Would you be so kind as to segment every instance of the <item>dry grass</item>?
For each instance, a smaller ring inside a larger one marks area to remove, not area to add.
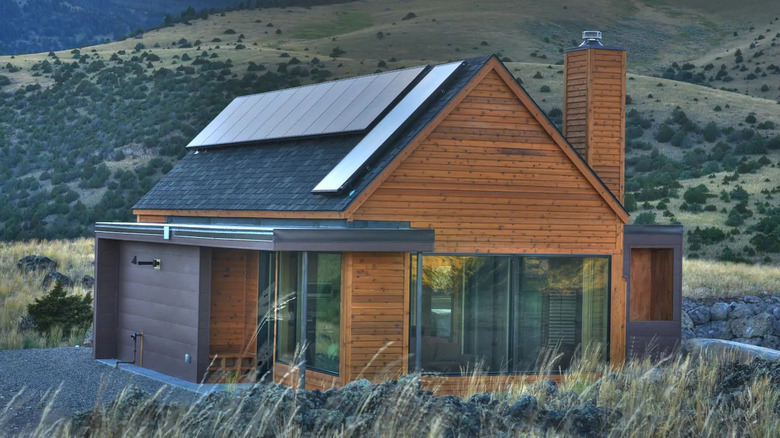
[[[51,333],[47,336],[41,336],[31,331],[20,331],[18,327],[19,321],[26,313],[27,305],[49,292],[42,287],[42,282],[45,272],[29,273],[17,269],[17,261],[27,255],[37,254],[46,256],[58,262],[57,270],[75,280],[79,280],[85,274],[93,275],[94,253],[94,239],[83,238],[75,240],[32,241],[9,243],[0,241],[0,350],[5,349],[35,348],[60,345],[63,341],[57,333]],[[83,333],[75,333],[65,342],[69,344],[80,343]],[[79,294],[87,293],[83,288],[76,286],[72,293]]]
[[[247,396],[206,397],[189,406],[171,407],[159,402],[161,393],[147,398],[128,388],[114,404],[104,407],[98,406],[77,425],[67,419],[36,429],[34,436],[82,436],[143,437],[213,436],[217,437],[262,436],[296,437],[301,436],[340,437],[353,436],[453,436],[463,433],[462,424],[466,415],[474,415],[473,409],[479,409],[479,430],[466,429],[475,436],[507,435],[507,431],[525,436],[572,436],[577,426],[572,424],[586,411],[600,416],[601,422],[587,436],[632,437],[671,437],[682,436],[767,437],[780,435],[780,391],[773,375],[748,374],[744,382],[724,386],[724,381],[742,367],[732,354],[701,357],[679,356],[659,365],[648,361],[630,362],[622,372],[615,372],[596,359],[590,351],[576,362],[555,391],[545,382],[515,384],[499,392],[490,393],[491,406],[472,403],[462,414],[440,407],[452,403],[418,393],[417,379],[404,379],[388,390],[351,390],[354,402],[315,411],[310,398],[298,391],[261,385]],[[500,413],[523,396],[533,396],[539,405],[522,418]],[[322,422],[313,433],[306,430],[303,418],[313,413],[321,417]],[[343,414],[355,419],[329,422],[327,417],[340,407],[344,409]],[[562,413],[560,420],[549,422],[549,412]],[[766,364],[752,365],[763,372]],[[473,393],[485,391],[475,387]]]
[[[683,294],[687,297],[697,298],[718,297],[737,297],[747,295],[762,295],[768,293],[780,294],[780,266],[751,265],[687,259],[683,263]]]

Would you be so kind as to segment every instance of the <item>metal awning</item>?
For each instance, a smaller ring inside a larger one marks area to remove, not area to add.
[[[275,251],[386,251],[409,252],[429,252],[434,250],[435,231],[426,229],[310,227],[264,227],[154,223],[108,222],[96,222],[95,227],[96,238],[105,239],[164,243],[210,247],[248,249]]]

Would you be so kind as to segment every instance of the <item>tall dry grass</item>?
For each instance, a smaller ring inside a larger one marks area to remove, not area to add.
[[[20,242],[0,242],[0,350],[7,349],[34,348],[75,344],[83,341],[83,333],[72,333],[69,339],[63,340],[56,330],[46,335],[41,335],[33,331],[20,331],[18,326],[21,318],[27,314],[27,305],[50,291],[41,286],[46,272],[25,272],[17,268],[17,261],[27,255],[44,255],[58,262],[57,270],[76,281],[80,280],[85,274],[93,275],[94,255],[94,240],[85,238],[73,240],[59,240],[43,241],[39,240]],[[84,295],[87,291],[77,284],[70,293]]]
[[[679,356],[660,364],[648,361],[630,362],[622,372],[611,371],[592,351],[584,354],[563,377],[561,385],[554,391],[546,381],[513,384],[499,392],[489,394],[490,404],[433,397],[418,390],[419,376],[403,379],[391,386],[363,386],[364,390],[348,389],[355,399],[342,404],[312,406],[312,400],[324,396],[271,384],[260,384],[247,394],[205,396],[198,402],[185,406],[172,406],[161,402],[163,391],[149,398],[128,387],[115,403],[104,407],[98,406],[75,423],[65,419],[38,428],[32,436],[170,437],[189,436],[229,437],[258,436],[298,437],[303,436],[344,437],[360,436],[427,437],[452,436],[565,436],[654,437],[700,436],[735,437],[780,437],[780,388],[777,383],[778,375],[756,373],[743,383],[723,389],[722,384],[735,368],[735,357],[728,354],[707,357]],[[507,407],[526,396],[532,396],[538,404],[520,419],[509,414]],[[600,412],[600,419],[595,429],[578,429],[575,423],[583,418],[583,412]],[[315,414],[317,425],[313,432],[305,426],[305,416]],[[463,422],[476,419],[480,429],[463,428]],[[551,412],[562,415],[551,422]]]
[[[695,298],[722,297],[738,297],[748,295],[761,295],[765,293],[780,293],[780,266],[762,265],[751,265],[703,260],[685,259],[683,263],[683,292],[684,296]]]

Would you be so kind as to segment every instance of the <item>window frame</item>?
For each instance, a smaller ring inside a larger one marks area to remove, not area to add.
[[[409,344],[408,352],[415,358],[409,361],[408,371],[426,375],[431,375],[447,377],[454,377],[468,375],[461,372],[447,372],[425,371],[422,366],[421,360],[422,340],[421,332],[422,310],[421,305],[422,301],[423,283],[414,281],[422,275],[423,265],[422,258],[426,256],[483,257],[509,257],[509,279],[510,291],[507,303],[509,310],[508,325],[507,372],[490,372],[482,371],[481,374],[489,376],[530,375],[540,375],[540,372],[514,372],[514,336],[516,320],[516,315],[513,311],[516,298],[512,288],[522,286],[522,258],[601,258],[607,260],[606,285],[606,339],[604,357],[605,363],[609,363],[611,351],[612,289],[613,261],[614,254],[573,254],[495,253],[419,252],[410,254],[410,262],[409,291],[410,289]],[[552,372],[551,375],[560,375],[567,371]],[[414,346],[410,340],[414,336]]]
[[[341,347],[341,339],[343,335],[343,328],[341,310],[344,280],[342,276],[343,272],[343,252],[335,251],[277,251],[276,275],[278,279],[275,286],[276,301],[275,306],[278,312],[279,306],[278,300],[281,296],[283,253],[292,253],[298,255],[297,277],[298,289],[294,298],[296,309],[296,320],[295,329],[296,345],[295,352],[299,351],[301,345],[305,343],[308,349],[313,348],[313,344],[309,342],[307,335],[309,327],[308,314],[308,279],[309,255],[314,254],[330,254],[339,256],[339,291],[338,295],[339,305],[339,347]],[[309,370],[315,372],[339,377],[342,361],[342,351],[339,351],[337,371],[333,371],[313,366],[306,358],[306,351],[300,356],[299,372],[302,376]],[[280,346],[278,325],[281,320],[277,317],[274,321],[274,362],[289,366],[296,366],[292,361],[280,358],[279,350]],[[298,313],[304,315],[302,318]]]

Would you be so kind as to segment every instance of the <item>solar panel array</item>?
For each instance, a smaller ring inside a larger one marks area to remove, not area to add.
[[[317,135],[342,133],[365,130],[395,101],[422,72],[425,66],[282,90],[236,98],[204,129],[188,144],[188,148]]]
[[[388,112],[382,119],[318,184],[311,192],[315,193],[337,193],[343,190],[372,157],[412,116],[444,83],[462,64],[462,61],[435,66],[419,83],[415,85],[393,109]]]

